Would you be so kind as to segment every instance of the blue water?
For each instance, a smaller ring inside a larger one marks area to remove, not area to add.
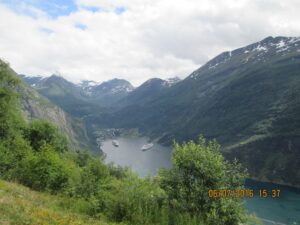
[[[169,168],[172,166],[171,159],[172,148],[162,146],[154,142],[154,146],[150,149],[146,151],[142,151],[141,149],[143,145],[148,143],[148,138],[142,137],[136,137],[134,138],[118,138],[119,147],[112,146],[112,140],[108,140],[103,142],[101,148],[106,155],[105,162],[113,162],[121,166],[125,166],[130,167],[133,171],[137,172],[141,176],[152,175],[156,175],[158,168]]]
[[[295,223],[300,225],[300,190],[295,189],[284,186],[269,183],[257,182],[249,179],[246,183],[247,188],[255,189],[256,193],[253,198],[246,200],[246,206],[249,212],[250,213],[254,213],[259,217],[264,219],[265,225],[283,225],[281,224],[291,225]],[[147,143],[148,139],[144,137],[138,137],[134,138],[119,138],[118,141],[120,145],[118,148],[112,145],[112,141],[108,140],[102,143],[102,149],[106,154],[105,162],[113,162],[119,165],[131,167],[132,170],[136,172],[141,176],[151,175],[155,175],[158,169],[163,167],[168,168],[172,167],[171,158],[172,149],[155,143],[153,147],[146,151],[141,151],[142,146]],[[260,198],[258,192],[259,189],[267,189],[270,193],[272,189],[281,189],[280,198]]]
[[[247,208],[250,213],[255,213],[259,217],[265,219],[265,224],[272,224],[271,222],[267,222],[267,220],[276,221],[277,223],[281,223],[289,225],[292,224],[300,224],[300,190],[281,185],[269,183],[255,181],[251,180],[247,180],[246,187],[250,188],[255,190],[255,194],[253,198],[247,198],[246,203]],[[270,197],[264,198],[259,197],[259,189],[267,189],[270,194],[272,190],[279,189],[280,191],[280,195],[278,198],[274,198]]]

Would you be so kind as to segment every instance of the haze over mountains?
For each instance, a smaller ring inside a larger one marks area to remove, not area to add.
[[[67,81],[60,76],[52,76],[48,78],[42,78],[21,76],[23,79],[40,93],[72,115],[80,118],[89,126],[95,124],[102,128],[138,128],[140,133],[167,145],[171,144],[173,139],[184,141],[197,138],[200,133],[209,138],[215,138],[222,144],[224,154],[229,158],[237,157],[248,167],[252,176],[259,179],[300,186],[300,62],[300,38],[286,37],[269,37],[261,41],[230,52],[225,52],[212,59],[185,79],[181,81],[177,80],[166,81],[158,78],[150,79],[135,89],[128,81],[116,79],[99,84],[87,81],[77,85]],[[88,132],[91,136],[94,131]]]

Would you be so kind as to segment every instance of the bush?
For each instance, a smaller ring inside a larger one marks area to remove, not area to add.
[[[151,178],[146,178],[142,179],[134,175],[131,175],[118,184],[119,186],[116,185],[116,189],[110,191],[113,193],[113,194],[108,205],[107,210],[109,218],[114,221],[120,222],[125,221],[132,225],[137,224],[165,224],[164,221],[168,216],[164,216],[166,206],[165,201],[167,196],[163,190],[159,186],[159,185],[152,181]]]
[[[240,201],[236,199],[224,198],[209,198],[208,193],[209,189],[235,189],[242,188],[246,174],[237,162],[231,163],[225,161],[219,150],[220,146],[214,141],[207,142],[202,136],[197,144],[191,141],[182,145],[175,143],[175,149],[172,156],[173,168],[170,170],[161,170],[159,177],[161,187],[167,192],[169,204],[172,211],[185,215],[189,214],[191,218],[201,221],[204,220],[205,224],[220,225],[236,225],[243,221],[245,213]]]
[[[20,80],[15,76],[9,68],[7,64],[0,60],[0,141],[4,141],[12,136],[17,132],[19,128],[25,124],[21,117],[20,110],[17,106],[18,104],[18,100],[16,90],[19,84],[20,84]]]
[[[43,191],[49,191],[52,193],[57,193],[68,187],[70,175],[71,174],[68,168],[68,165],[50,145],[44,145],[38,152],[24,160],[23,165],[22,171],[20,171],[21,177],[19,178],[21,182],[30,187],[36,190]]]
[[[24,160],[31,156],[32,154],[32,150],[29,144],[23,138],[20,134],[14,134],[14,137],[10,137],[10,138],[4,141],[0,142],[0,177],[7,180],[18,180],[20,177],[20,173],[23,169]]]
[[[46,121],[42,120],[35,120],[30,123],[29,127],[25,133],[25,138],[29,141],[31,146],[32,146],[33,150],[38,151],[46,144],[50,145],[58,152],[62,152],[67,151],[68,147],[68,143],[66,137],[62,135],[58,128]]]
[[[102,161],[96,159],[90,158],[92,159],[88,160],[87,164],[82,170],[80,177],[80,181],[77,186],[76,190],[77,196],[83,197],[87,199],[93,196],[97,195],[100,189],[101,183],[105,182],[107,177],[109,176],[109,172],[107,167],[106,167]]]
[[[126,167],[122,167],[118,165],[114,165],[113,163],[109,163],[107,166],[109,171],[109,174],[114,177],[118,179],[122,179],[127,177],[129,175],[130,171],[130,169]]]

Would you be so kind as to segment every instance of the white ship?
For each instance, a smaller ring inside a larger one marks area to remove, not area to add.
[[[145,151],[153,147],[153,143],[149,143],[144,145],[143,145],[141,149],[143,151]]]
[[[117,140],[113,140],[112,143],[113,146],[118,147],[119,147],[119,142]]]

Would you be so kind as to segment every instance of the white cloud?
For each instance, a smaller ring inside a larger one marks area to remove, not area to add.
[[[77,82],[81,79],[90,79],[98,81],[103,81],[117,77],[126,79],[137,85],[149,78],[158,76],[164,78],[177,75],[183,77],[188,75],[211,58],[224,51],[233,49],[259,40],[271,35],[294,36],[299,36],[300,28],[300,15],[297,10],[300,6],[299,0],[289,0],[285,1],[275,0],[200,0],[142,0],[77,0],[79,10],[69,15],[51,19],[37,9],[31,9],[36,12],[35,18],[15,13],[10,9],[0,4],[0,57],[10,62],[12,66],[17,72],[33,75],[49,75],[58,71],[69,80]],[[115,7],[125,7],[126,11],[119,16],[114,12]],[[86,11],[86,7],[98,7],[102,9],[98,12]],[[79,29],[78,24],[82,25],[86,29]]]

